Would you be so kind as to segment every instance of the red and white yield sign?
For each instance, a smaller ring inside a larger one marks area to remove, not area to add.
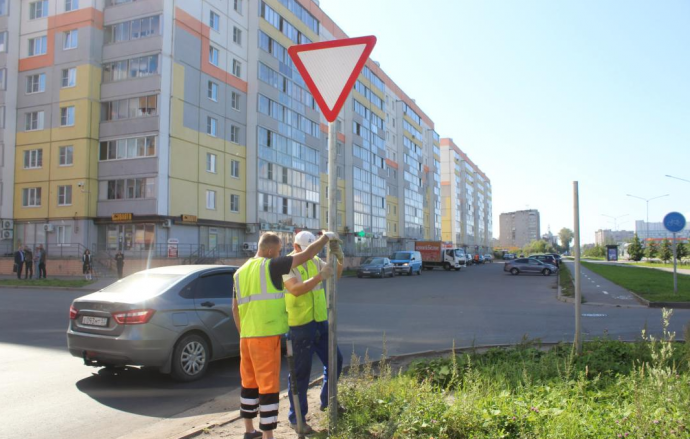
[[[335,121],[357,79],[376,43],[376,36],[367,36],[354,38],[320,42],[308,44],[291,46],[288,51],[290,56],[325,117],[330,123]]]

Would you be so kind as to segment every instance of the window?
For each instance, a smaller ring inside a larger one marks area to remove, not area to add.
[[[8,13],[8,8],[7,10],[9,0],[0,0],[0,15],[7,15]]]
[[[215,137],[217,136],[217,121],[216,119],[209,116],[208,118],[207,116],[207,134],[208,134]]]
[[[4,32],[0,32],[0,52],[7,52],[7,43],[8,33],[9,32],[5,31]],[[1,3],[2,0],[0,0]]]
[[[29,39],[29,56],[45,55],[48,45],[46,36],[45,35],[41,37],[33,38]]]
[[[76,68],[62,69],[62,80],[61,85],[63,88],[72,87],[76,86],[76,76],[77,72]]]
[[[219,28],[220,16],[216,13],[214,11],[210,11],[210,13],[209,26],[216,31],[219,31]]]
[[[131,59],[118,61],[111,63],[105,64],[103,68],[103,77],[104,82],[113,82],[125,80],[132,78],[144,77],[158,74],[158,55],[148,55]]]
[[[67,206],[72,204],[72,185],[66,186],[58,186],[58,206]]]
[[[34,2],[30,3],[30,19],[37,19],[46,17],[48,14],[48,0],[41,0]]]
[[[216,167],[216,163],[217,157],[215,154],[207,153],[206,162],[206,171],[208,172],[215,173],[217,172]]]
[[[2,90],[6,90],[7,86],[7,69],[0,69],[0,89]]]
[[[22,192],[22,207],[41,207],[41,187],[37,188],[24,188]]]
[[[135,199],[152,198],[156,197],[155,188],[155,178],[134,178],[130,179],[114,180],[107,181],[107,200],[128,199]]]
[[[44,115],[44,111],[37,111],[33,112],[26,113],[25,126],[25,131],[43,130]]]
[[[42,168],[42,157],[43,153],[42,149],[35,149],[33,150],[28,150],[24,151],[24,169],[35,169]]]
[[[242,14],[242,0],[234,0],[234,10],[240,14]]]
[[[104,27],[105,44],[109,44],[144,38],[161,34],[160,15],[147,17],[119,23]]]
[[[212,65],[219,66],[219,50],[212,46],[209,46],[209,61]]]
[[[235,178],[239,178],[240,176],[240,162],[235,160],[231,160],[231,164],[230,169],[231,173],[231,177]]]
[[[237,77],[241,77],[241,69],[242,65],[241,62],[233,58],[232,74]]]
[[[231,91],[231,107],[236,110],[240,111],[240,97],[239,93],[233,91],[232,93]]]
[[[241,46],[242,44],[242,31],[238,27],[234,27],[233,30],[233,42]]]
[[[240,143],[239,139],[240,135],[240,128],[234,125],[231,126],[230,141],[236,143]]]
[[[57,242],[58,246],[69,246],[71,243],[71,232],[72,226],[64,225],[60,225],[62,226],[58,226],[56,231],[57,235]]]
[[[65,0],[65,11],[68,12],[73,11],[79,9],[79,0]]]
[[[217,102],[218,100],[218,84],[217,84],[212,81],[208,81],[208,92],[207,94],[208,98],[212,100]]]
[[[59,149],[59,166],[69,166],[73,165],[73,146],[61,146]]]
[[[157,95],[151,95],[113,101],[102,103],[101,120],[106,121],[153,116],[157,115],[157,104],[158,102]]]
[[[78,30],[76,29],[65,32],[64,31],[63,50],[67,50],[74,49],[78,47]]]
[[[216,208],[216,192],[211,190],[207,190],[206,193],[206,208],[211,210],[215,210]]]
[[[284,167],[282,169],[282,183],[285,184],[289,184],[289,172],[288,168]]]
[[[147,157],[151,157],[156,155],[156,136],[149,136],[145,137],[136,137],[100,142],[100,161],[138,158]]]
[[[42,74],[38,74],[27,76],[26,94],[45,92],[45,74],[41,73]]]
[[[65,107],[61,108],[61,126],[74,126],[75,118],[75,106]]]
[[[5,106],[0,106],[0,128],[4,129],[5,127],[5,115],[6,111],[5,110]]]
[[[234,195],[234,194],[230,196],[230,211],[233,212],[239,212],[239,209],[240,199],[239,195]]]

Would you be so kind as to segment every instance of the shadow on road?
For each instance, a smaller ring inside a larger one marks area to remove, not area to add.
[[[155,369],[129,367],[124,369],[120,369],[113,373],[104,369],[93,369],[94,375],[76,382],[77,389],[102,405],[121,411],[149,417],[169,417],[180,413],[180,401],[185,400],[184,406],[191,408],[240,388],[239,358],[232,358],[211,363],[206,376],[198,381],[186,383],[174,381],[169,375],[161,374]],[[209,413],[194,413],[198,414],[211,414]]]

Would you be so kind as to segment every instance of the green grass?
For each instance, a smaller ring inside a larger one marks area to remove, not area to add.
[[[40,288],[41,287],[56,287],[79,288],[94,283],[92,281],[81,279],[64,280],[62,279],[30,279],[26,280],[22,279],[2,279],[0,282],[0,286],[28,286]]]
[[[569,269],[565,263],[562,263],[559,269],[559,278],[558,278],[561,289],[562,295],[566,297],[574,297],[574,290],[573,279]]]
[[[339,381],[339,402],[348,410],[338,419],[338,429],[331,439],[397,438],[401,439],[508,438],[568,438],[597,439],[626,437],[631,438],[690,438],[690,355],[687,343],[674,343],[667,332],[667,341],[653,341],[649,338],[634,343],[606,340],[585,342],[582,356],[573,355],[571,346],[564,344],[547,351],[526,343],[510,349],[492,349],[482,354],[473,353],[415,362],[406,373],[396,373],[384,365],[376,378],[370,365],[359,366],[359,358],[353,357],[350,372]]]
[[[665,302],[686,302],[690,301],[690,276],[678,275],[678,294],[674,293],[673,288],[673,274],[668,272],[628,266],[597,264],[583,262],[583,265],[590,270],[627,289],[637,294],[650,301]]]
[[[632,266],[638,266],[656,268],[666,268],[673,269],[673,263],[665,263],[643,262],[629,262],[628,264]],[[679,260],[677,267],[680,269],[686,269],[690,268],[690,261],[684,260],[682,264]]]

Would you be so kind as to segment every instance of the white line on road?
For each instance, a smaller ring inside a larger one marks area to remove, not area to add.
[[[595,286],[598,288],[600,288],[600,285]]]
[[[603,294],[608,295],[609,293],[607,291],[603,291]]]

